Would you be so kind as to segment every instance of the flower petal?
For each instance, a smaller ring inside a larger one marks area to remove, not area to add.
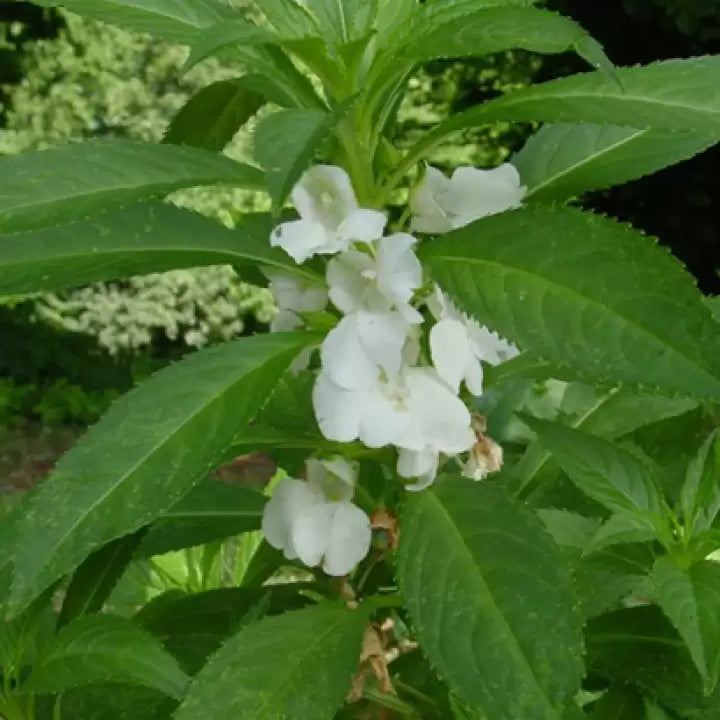
[[[439,199],[443,197],[450,189],[450,182],[443,173],[432,167],[427,165],[425,176],[421,184],[412,195],[410,201],[410,206],[413,216],[411,220],[411,231],[432,234],[439,234],[451,231],[453,227],[444,210]]]
[[[320,564],[329,546],[336,503],[323,502],[314,506],[306,507],[296,519],[292,527],[291,540],[298,558],[307,566],[314,567]]]
[[[364,390],[357,391],[344,389],[333,382],[326,373],[321,372],[317,379],[313,391],[313,406],[317,422],[322,434],[326,439],[339,442],[351,442],[357,439],[360,431],[360,423],[365,411],[365,402],[366,394]]]
[[[306,463],[306,470],[307,482],[322,493],[325,501],[337,502],[352,500],[358,471],[357,463],[351,463],[338,455],[328,460],[320,460],[316,458],[307,458]]]
[[[351,242],[361,242],[370,243],[382,237],[385,226],[387,222],[387,217],[381,212],[374,210],[358,208],[349,213],[340,224],[338,228],[338,233],[341,238],[346,239]]]
[[[355,210],[358,206],[350,178],[346,171],[340,167],[327,165],[317,165],[305,172],[293,190],[292,195],[292,200],[301,218],[317,222],[330,231],[336,231],[347,216]]]
[[[403,349],[408,331],[408,325],[400,314],[392,312],[361,312],[354,315],[358,334],[361,343],[367,355],[377,367],[382,368],[389,376],[394,377],[399,373],[402,362]]]
[[[397,471],[400,476],[406,478],[419,478],[416,483],[405,485],[406,489],[413,491],[418,491],[427,488],[434,482],[437,472],[439,461],[439,452],[431,448],[419,451],[416,451],[404,449],[400,449],[398,455]]]
[[[429,342],[433,363],[439,376],[457,393],[461,382],[465,376],[467,368],[473,360],[473,356],[467,329],[464,323],[453,319],[444,319],[434,325],[430,333]]]
[[[315,254],[328,243],[328,232],[322,224],[311,220],[299,220],[280,224],[271,234],[270,242],[273,247],[281,247],[297,264],[301,264]]]
[[[519,354],[518,348],[484,326],[482,326],[472,319],[468,319],[467,322],[468,331],[474,354],[479,358],[492,365],[497,365],[511,359]]]
[[[334,305],[346,315],[361,309],[365,300],[367,283],[363,273],[374,272],[375,261],[368,254],[355,250],[350,250],[332,259],[328,264],[326,276],[329,287],[329,296]]]
[[[358,313],[346,317],[327,335],[321,349],[321,359],[323,370],[337,385],[348,390],[354,390],[368,387],[376,383],[379,371],[378,363],[370,355],[366,347],[365,340],[361,334]]]
[[[323,567],[326,573],[333,576],[341,576],[346,575],[360,562],[366,557],[370,548],[372,534],[370,521],[366,513],[350,502],[342,502],[335,505],[329,541],[327,545]]]

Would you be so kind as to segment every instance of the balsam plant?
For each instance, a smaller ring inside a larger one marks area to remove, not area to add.
[[[270,0],[233,8],[208,0],[64,0],[68,10],[191,47],[186,68],[215,55],[239,65],[238,78],[204,88],[174,119],[162,144],[100,139],[0,160],[0,293],[21,295],[183,267],[229,264],[272,289],[280,310],[270,333],[204,349],[161,371],[125,396],[0,523],[0,596],[5,617],[0,643],[3,717],[228,719],[393,717],[550,720],[720,717],[720,567],[717,563],[720,455],[715,408],[720,398],[720,336],[714,300],[703,297],[684,268],[652,239],[626,225],[568,206],[584,192],[626,182],[692,156],[720,140],[720,57],[702,57],[617,70],[580,25],[522,0]],[[412,72],[433,58],[474,56],[510,49],[577,53],[593,66],[587,73],[512,92],[441,122],[405,153],[393,146],[394,118]],[[460,131],[496,121],[545,123],[510,163],[493,169],[459,168],[449,177],[423,162],[432,149]],[[110,612],[113,587],[133,561],[203,545],[187,574],[199,580],[161,594],[129,617]],[[274,211],[248,215],[235,230],[161,200],[178,188],[221,184],[267,190]],[[226,459],[262,451],[284,469],[265,493],[205,479]],[[263,529],[265,537],[230,588],[212,585],[219,540]],[[253,131],[256,165],[238,163],[218,152],[265,101],[273,106]]]

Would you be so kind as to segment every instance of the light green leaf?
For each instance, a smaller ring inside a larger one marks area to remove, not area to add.
[[[246,76],[252,80],[249,84],[245,78],[218,81],[205,87],[192,97],[175,116],[166,133],[163,142],[171,144],[188,145],[214,151],[221,151],[233,138],[237,132],[265,103],[266,97],[251,87],[253,76]]]
[[[63,7],[82,16],[111,23],[134,32],[147,33],[172,43],[188,44],[194,41],[202,30],[210,27],[226,19],[237,17],[237,13],[215,0],[36,0],[35,4],[47,7]]]
[[[50,584],[65,575],[101,545],[141,528],[169,509],[200,481],[236,437],[258,412],[293,359],[315,337],[311,335],[277,334],[247,338],[201,351],[174,365],[166,368],[120,399],[111,409],[61,461],[30,502],[16,528],[19,539],[10,606],[17,613]]]
[[[720,509],[720,430],[715,430],[706,440],[688,466],[685,481],[681,491],[680,501],[682,509],[684,523],[688,532],[692,535],[711,529]]]
[[[116,139],[103,139],[71,144],[55,149],[0,158],[0,231],[11,232],[34,229],[68,222],[145,199],[164,196],[177,189],[203,185],[227,184],[250,187],[262,187],[264,174],[257,168],[236,162],[227,157],[195,148],[155,144]]]
[[[315,17],[322,36],[326,38],[331,38],[335,43],[346,44],[358,38],[358,30],[362,31],[365,22],[358,23],[358,19],[370,3],[370,0],[306,0],[305,4],[311,14]]]
[[[144,536],[145,529],[110,542],[89,556],[75,573],[64,595],[62,607],[58,620],[58,627],[62,627],[81,616],[100,612],[127,567]]]
[[[267,500],[263,494],[249,488],[227,484],[217,481],[207,480],[194,488],[175,505],[161,515],[151,527],[136,553],[140,557],[147,557],[211,542],[261,528],[263,509]]]
[[[512,160],[528,190],[526,200],[544,202],[564,201],[589,191],[602,189],[634,180],[687,159],[707,149],[720,140],[720,135],[701,135],[649,129],[638,129],[611,125],[561,124],[542,127]]]
[[[190,267],[227,264],[256,271],[258,265],[276,268],[290,274],[299,274],[308,282],[323,282],[322,277],[308,265],[298,266],[284,252],[269,246],[269,235],[241,228],[230,230],[216,222],[196,213],[176,208],[172,205],[157,202],[131,206],[94,216],[88,219],[58,227],[0,236],[0,294],[18,294],[60,289],[140,274]]]
[[[543,522],[557,544],[563,546],[581,549],[585,547],[593,535],[597,532],[600,522],[594,518],[589,518],[567,510],[552,508],[537,509],[537,514]]]
[[[314,17],[305,6],[295,0],[258,0],[255,4],[268,21],[283,39],[292,39],[314,37],[320,36],[321,32]]]
[[[557,461],[570,478],[582,491],[614,512],[636,514],[660,514],[662,507],[662,499],[650,469],[629,452],[604,439],[587,434],[558,423],[531,418],[523,416],[523,420],[536,433],[541,444],[552,453]]]
[[[585,30],[575,22],[551,11],[522,6],[488,7],[471,11],[464,7],[453,6],[444,12],[434,3],[418,14],[410,42],[403,50],[403,54],[415,60],[427,60],[439,57],[479,56],[514,49],[519,49],[548,54],[560,53],[579,48],[579,42],[588,36]]]
[[[292,109],[282,110],[268,116],[258,124],[253,136],[255,157],[267,172],[267,180],[270,194],[276,208],[281,208],[296,182],[311,162],[321,143],[326,140],[342,117],[349,108],[352,101],[342,104],[329,113],[308,109]]]
[[[698,670],[703,677],[705,694],[710,694],[717,685],[720,672],[720,617],[717,612],[720,605],[720,565],[710,561],[702,561],[685,570],[681,569],[669,557],[662,557],[657,560],[650,578],[656,601],[681,635]]]
[[[527,508],[513,502],[501,487],[441,477],[433,489],[409,497],[401,522],[400,546],[397,557],[399,581],[423,651],[456,695],[490,717],[509,717],[527,720],[558,720],[563,706],[578,689],[583,672],[581,624],[572,583],[563,555],[539,521]]]
[[[216,54],[223,49],[234,46],[245,47],[260,44],[274,43],[278,39],[271,33],[256,26],[242,18],[237,18],[229,22],[225,21],[203,31],[201,35],[193,42],[190,53],[183,67],[181,72],[187,72],[193,67],[204,60]]]
[[[148,633],[126,619],[108,615],[82,617],[63,628],[35,664],[28,680],[23,683],[19,691],[23,693],[54,694],[83,685],[106,682],[129,682],[158,690],[176,699],[182,698],[189,680],[172,656]]]
[[[276,617],[264,619],[245,628],[232,638],[211,658],[192,683],[185,699],[175,716],[176,720],[195,720],[199,717],[210,717],[214,720],[272,720],[283,717],[295,720],[331,720],[348,692],[359,658],[366,617],[362,611],[350,611],[341,606],[321,605]]]
[[[537,206],[490,216],[425,245],[418,253],[440,286],[456,300],[460,308],[531,353],[571,370],[580,378],[640,384],[663,391],[713,399],[720,399],[720,334],[692,278],[668,252],[625,225],[575,209]]]
[[[607,520],[589,540],[584,549],[585,554],[593,554],[613,545],[625,543],[641,543],[653,541],[657,538],[658,532],[653,518],[634,513],[632,514],[622,514],[614,515]]]

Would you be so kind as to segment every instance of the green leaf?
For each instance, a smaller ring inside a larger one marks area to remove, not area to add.
[[[720,619],[717,614],[720,603],[720,565],[711,561],[702,561],[685,570],[681,569],[669,557],[662,557],[657,560],[650,578],[656,601],[682,637],[697,668],[703,678],[705,694],[710,694],[717,685],[720,674]]]
[[[171,144],[187,145],[220,152],[233,138],[237,132],[265,103],[265,97],[249,87],[244,77],[216,82],[203,88],[188,101],[174,118],[166,133],[163,142]]]
[[[152,636],[126,619],[107,615],[95,615],[81,618],[63,628],[35,664],[29,678],[20,687],[20,692],[37,694],[58,693],[82,685],[105,682],[128,682],[158,690],[177,699],[182,698],[189,680],[172,656],[166,652]]]
[[[710,529],[720,510],[720,430],[715,430],[705,441],[695,456],[688,465],[685,482],[682,488],[680,500],[684,523],[691,536]]]
[[[35,229],[77,220],[97,212],[116,208],[141,200],[164,196],[177,189],[203,185],[227,184],[251,187],[262,187],[263,173],[257,168],[239,163],[224,156],[194,148],[116,139],[103,139],[71,144],[55,149],[0,158],[0,231],[11,232]]]
[[[642,697],[638,691],[631,686],[618,683],[610,688],[597,703],[593,704],[589,720],[642,720],[645,714],[645,707]]]
[[[136,205],[96,215],[89,219],[58,227],[0,236],[0,294],[18,294],[60,289],[140,274],[190,267],[224,264],[255,270],[261,265],[300,275],[307,281],[323,283],[323,278],[308,265],[298,266],[284,252],[269,245],[269,234],[242,227],[231,230],[201,215],[159,202]]]
[[[141,530],[135,533],[110,542],[88,557],[75,573],[64,597],[61,611],[58,620],[58,627],[62,627],[81,616],[100,612],[111,593],[130,562],[146,531]]]
[[[710,147],[720,140],[720,135],[701,135],[649,129],[638,129],[611,125],[561,124],[542,127],[512,160],[528,190],[526,201],[550,202],[565,201],[589,191],[603,189],[637,179],[692,157]]]
[[[321,34],[316,21],[307,8],[294,0],[262,0],[256,3],[260,11],[283,39],[293,39],[315,37]]]
[[[36,0],[35,4],[47,7],[63,7],[82,16],[114,24],[134,32],[147,33],[173,43],[188,44],[194,41],[201,31],[231,17],[238,16],[217,0]]]
[[[665,391],[713,399],[720,398],[720,334],[691,277],[669,253],[627,226],[574,209],[535,206],[485,218],[425,245],[418,253],[442,288],[452,296],[463,310],[531,353],[572,370],[580,378],[640,384]]]
[[[598,531],[599,521],[594,518],[589,518],[567,510],[552,508],[537,509],[537,513],[556,543],[562,547],[570,547],[580,549],[585,547],[593,535]]]
[[[137,557],[147,557],[228,538],[242,533],[259,529],[261,525],[263,509],[267,500],[263,494],[249,488],[227,484],[220,481],[207,480],[194,488],[174,506],[162,514],[152,526],[138,550]]]
[[[585,493],[614,512],[637,515],[660,514],[662,510],[662,498],[648,466],[637,459],[633,454],[604,439],[584,433],[561,424],[523,416],[524,420],[537,435],[541,444],[552,453],[557,461],[573,482]]]
[[[190,53],[183,67],[181,72],[186,72],[199,63],[226,48],[238,45],[242,47],[276,42],[277,38],[271,33],[256,26],[242,18],[237,18],[229,22],[225,21],[203,31],[201,35],[193,42]]]
[[[245,628],[232,638],[211,658],[192,683],[185,699],[176,715],[176,720],[195,720],[199,717],[210,717],[214,720],[259,720],[286,717],[295,720],[331,720],[349,689],[351,678],[357,667],[366,619],[365,612],[348,610],[340,606],[322,605],[262,620]]]
[[[357,20],[370,3],[366,0],[307,0],[305,4],[311,14],[315,17],[322,36],[331,38],[337,43],[341,44],[350,42],[358,37],[357,29],[362,32],[364,23],[359,23],[359,28]]]
[[[578,690],[583,672],[581,625],[570,575],[563,555],[539,521],[528,509],[512,501],[501,487],[447,478],[441,478],[433,489],[409,497],[401,522],[401,540],[397,558],[399,583],[423,650],[456,695],[491,717],[511,717],[526,720],[557,720],[566,701]]]
[[[598,552],[612,545],[624,543],[640,543],[652,541],[657,538],[658,532],[654,522],[649,518],[636,514],[618,514],[611,517],[602,525],[588,542],[584,549],[585,554],[590,554]]]
[[[283,373],[303,347],[314,340],[313,335],[277,334],[248,338],[203,350],[161,371],[116,402],[111,409],[60,462],[30,502],[17,528],[20,546],[16,555],[10,606],[17,613],[50,584],[74,568],[94,550],[108,542],[143,527],[178,502],[205,475],[237,435],[259,411]]]
[[[415,60],[428,60],[440,57],[480,56],[515,49],[520,49],[547,54],[556,54],[584,47],[579,44],[587,35],[586,31],[575,22],[556,13],[547,10],[521,6],[487,7],[472,11],[454,6],[443,13],[436,4],[432,4],[418,14],[411,41],[403,50],[403,54]]]
[[[259,123],[253,136],[255,157],[267,172],[267,181],[270,194],[276,208],[281,208],[293,187],[313,158],[320,144],[325,141],[341,118],[351,105],[352,100],[340,105],[329,113],[308,109],[290,109],[271,114]]]

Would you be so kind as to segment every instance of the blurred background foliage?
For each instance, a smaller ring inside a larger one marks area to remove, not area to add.
[[[66,428],[83,428],[105,410],[111,400],[150,372],[195,347],[265,328],[275,312],[268,292],[244,282],[231,267],[217,267],[152,275],[26,298],[0,298],[0,427],[12,428],[0,442],[0,484],[20,457],[34,457],[27,447],[29,428],[37,436],[53,435],[53,447],[64,448]],[[186,50],[55,11],[43,10],[23,2],[0,2],[0,153],[16,153],[96,136],[117,136],[159,141],[171,117],[195,91],[211,82],[236,75],[237,70],[206,61],[182,77],[179,72]],[[684,261],[706,292],[717,293],[718,254],[715,167],[720,156],[716,149],[655,176],[582,199],[584,205],[630,222],[661,238]],[[672,57],[720,52],[720,0],[547,0],[547,5],[577,19],[603,43],[612,59],[622,66]],[[519,52],[498,55],[463,64],[451,60],[433,63],[414,78],[398,118],[399,145],[406,147],[444,116],[530,82],[586,69],[572,56],[541,57]],[[460,164],[491,166],[508,159],[532,129],[500,123],[467,134],[459,141],[439,148],[432,162],[446,168]],[[263,198],[245,191],[214,188],[177,193],[172,200],[232,225],[245,211],[265,209]],[[241,131],[226,151],[235,158],[249,157],[248,132]]]

